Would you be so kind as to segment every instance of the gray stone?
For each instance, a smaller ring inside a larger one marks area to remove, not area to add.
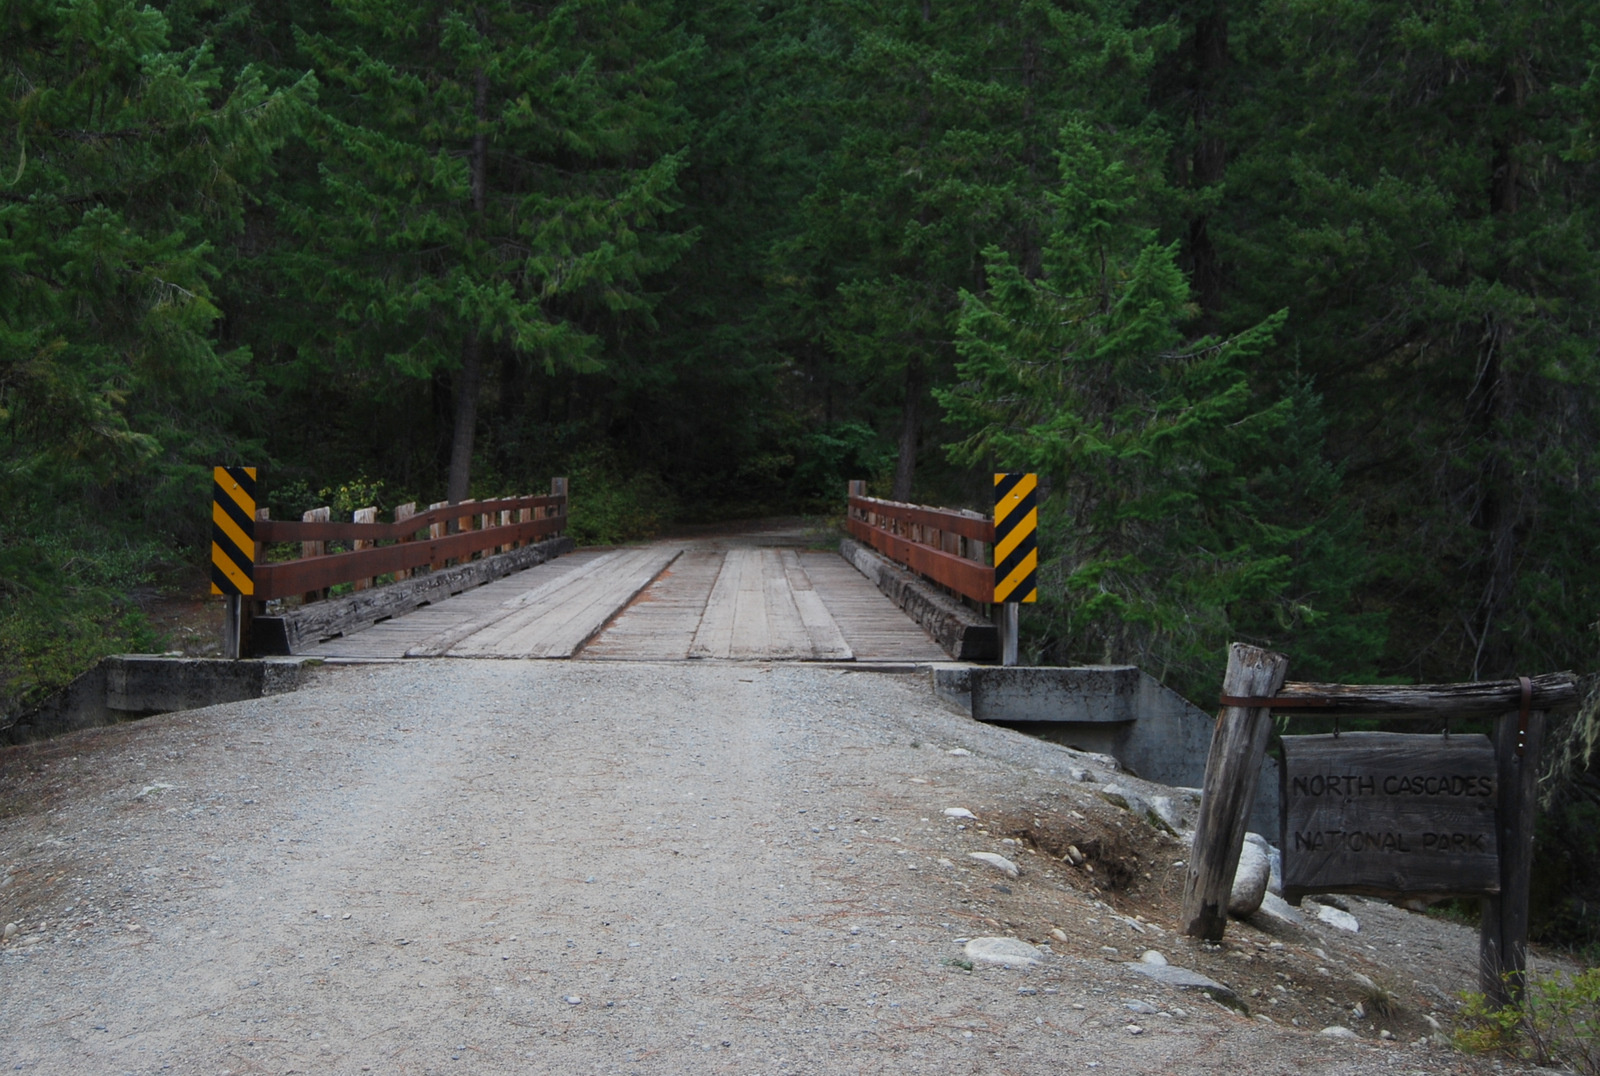
[[[1019,939],[1008,937],[979,937],[969,940],[965,945],[963,951],[966,958],[974,963],[994,964],[1015,967],[1026,967],[1041,963],[1042,954],[1033,946]]]
[[[1319,1032],[1319,1036],[1334,1039],[1353,1040],[1358,1038],[1357,1032],[1347,1027],[1334,1025],[1326,1027]]]
[[[1143,1000],[1126,1000],[1124,1004],[1128,1010],[1141,1015],[1154,1015],[1159,1011],[1156,1007],[1144,1001]]]
[[[1238,1000],[1236,993],[1230,988],[1200,973],[1168,964],[1162,965],[1141,963],[1125,964],[1130,971],[1167,986],[1182,989],[1196,990],[1206,993],[1224,1004],[1236,1004]]]
[[[1147,950],[1139,956],[1140,962],[1148,965],[1165,966],[1169,964],[1167,958],[1159,952],[1154,950]]]
[[[943,815],[950,818],[961,819],[976,819],[976,817],[971,811],[964,808],[956,807],[950,807],[943,810]]]
[[[1247,839],[1242,846],[1240,858],[1233,881],[1227,911],[1237,917],[1245,917],[1255,912],[1261,905],[1267,890],[1270,873],[1270,861],[1260,845]]]
[[[1116,784],[1107,784],[1096,792],[1099,797],[1109,803],[1136,815],[1143,816],[1148,809],[1142,798],[1124,786]]]
[[[970,852],[970,857],[991,866],[1012,878],[1018,877],[1020,872],[1016,864],[1005,857],[995,853],[987,852]]]
[[[1318,905],[1316,914],[1319,921],[1339,929],[1354,933],[1360,931],[1360,923],[1353,915],[1330,905]]]
[[[1277,894],[1271,892],[1269,888],[1255,914],[1258,920],[1263,918],[1296,927],[1304,927],[1306,921],[1299,911]]]

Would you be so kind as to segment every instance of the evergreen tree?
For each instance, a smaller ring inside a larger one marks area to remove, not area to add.
[[[1053,201],[1059,228],[1043,251],[1041,273],[1033,279],[997,250],[991,250],[987,293],[963,295],[957,387],[937,393],[954,423],[972,432],[950,450],[957,461],[987,470],[1028,470],[1040,473],[1041,607],[1030,615],[1045,658],[1062,662],[1137,663],[1192,694],[1215,686],[1217,656],[1231,639],[1248,638],[1290,650],[1305,673],[1370,669],[1381,625],[1347,616],[1352,574],[1336,521],[1338,476],[1321,458],[1319,402],[1304,386],[1284,395],[1256,391],[1248,373],[1285,322],[1282,312],[1227,338],[1194,337],[1185,330],[1195,317],[1190,285],[1177,265],[1177,245],[1155,241],[1140,178],[1088,125],[1075,122],[1062,131],[1063,188]]]
[[[127,545],[162,548],[200,533],[209,464],[231,453],[238,415],[253,398],[244,352],[219,348],[215,331],[215,247],[238,227],[249,189],[265,175],[271,151],[288,135],[311,94],[310,82],[271,92],[252,68],[228,79],[205,48],[172,48],[162,14],[127,0],[14,0],[0,10],[0,283],[0,547],[0,708],[68,676],[125,633],[115,586],[142,571]]]
[[[295,239],[282,256],[282,270],[323,320],[301,323],[297,344],[316,363],[369,372],[379,386],[397,375],[425,380],[447,372],[452,390],[447,497],[468,497],[483,383],[497,367],[598,369],[619,322],[649,327],[653,300],[645,283],[680,258],[692,238],[667,227],[682,157],[673,151],[683,135],[673,81],[687,54],[658,6],[591,0],[542,5],[506,0],[476,4],[401,5],[378,0],[351,0],[318,33],[302,33],[301,46],[327,87],[312,143],[321,156],[318,189],[287,192],[275,200],[282,230]]]

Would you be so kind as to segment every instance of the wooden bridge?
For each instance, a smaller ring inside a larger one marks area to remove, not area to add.
[[[770,529],[745,535],[615,549],[575,551],[363,630],[310,646],[302,652],[330,658],[394,659],[403,657],[576,658],[619,660],[696,659],[911,662],[946,660],[947,656],[932,637],[835,551],[804,548],[804,533]]]
[[[254,547],[247,573],[229,561],[226,579],[242,579],[251,592],[231,598],[225,653],[298,654],[345,660],[424,658],[797,661],[901,663],[994,657],[995,629],[984,600],[991,597],[993,526],[983,515],[873,499],[853,482],[848,502],[851,540],[795,525],[766,525],[622,548],[576,549],[567,535],[567,480],[554,479],[550,495],[396,508],[394,522],[378,523],[374,508],[358,509],[350,522],[331,520],[327,508],[307,512],[301,521],[275,521],[253,506],[253,474],[223,492],[229,473],[219,468],[218,543],[212,554]]]

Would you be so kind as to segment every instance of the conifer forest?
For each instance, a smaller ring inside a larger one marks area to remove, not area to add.
[[[1600,8],[1540,0],[410,0],[0,0],[0,713],[31,704],[107,652],[166,648],[141,611],[141,596],[201,579],[213,464],[258,465],[271,514],[538,492],[569,474],[580,540],[631,540],[676,524],[787,514],[840,517],[848,479],[899,500],[985,509],[992,470],[1040,473],[1041,602],[1024,613],[1025,661],[1134,663],[1208,707],[1232,639],[1286,652],[1295,680],[1447,682],[1600,666]],[[1600,860],[1600,781],[1584,772],[1581,720],[1553,824],[1570,829],[1573,878]]]

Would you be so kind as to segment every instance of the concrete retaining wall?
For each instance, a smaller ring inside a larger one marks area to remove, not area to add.
[[[1010,726],[1082,750],[1111,755],[1137,777],[1175,787],[1201,788],[1215,719],[1134,666],[1030,667],[964,667],[934,669],[934,687],[939,694],[969,711],[977,720]],[[1269,756],[1264,762],[1249,828],[1275,841],[1280,828],[1278,762]]]
[[[313,658],[274,658],[238,661],[145,655],[118,655],[107,657],[37,709],[19,718],[17,722],[0,731],[0,742],[23,743],[139,717],[285,693],[299,689],[307,679],[311,668],[322,663]]]

